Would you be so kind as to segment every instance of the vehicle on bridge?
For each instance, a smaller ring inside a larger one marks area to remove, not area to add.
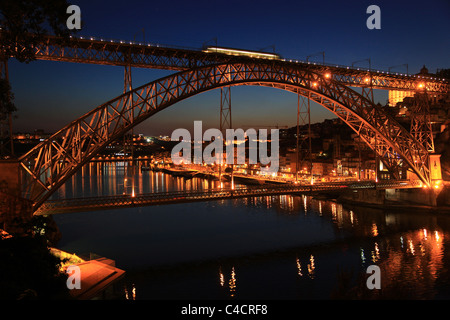
[[[275,53],[271,53],[259,51],[246,50],[230,48],[220,47],[215,47],[209,46],[204,49],[203,52],[208,53],[220,53],[228,55],[237,56],[244,56],[252,58],[276,60],[281,59],[281,56]]]

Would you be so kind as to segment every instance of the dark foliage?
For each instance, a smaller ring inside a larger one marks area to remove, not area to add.
[[[439,70],[436,74],[437,77],[439,78],[443,78],[450,79],[450,69],[443,69]]]
[[[72,30],[67,29],[66,22],[69,15],[66,12],[69,5],[65,0],[1,0],[0,5],[1,48],[5,58],[13,57],[22,62],[29,62],[35,59],[34,54],[34,48],[42,39],[46,35],[55,35],[67,40]]]
[[[14,96],[12,92],[11,91],[11,87],[8,80],[4,79],[0,79],[0,121],[6,120],[8,115],[16,111],[16,108],[13,102],[14,98]]]
[[[67,275],[59,272],[59,259],[55,257],[51,254],[44,241],[38,237],[16,237],[0,240],[0,299],[16,300],[23,299],[36,299],[40,300],[57,299],[68,299],[70,298],[66,284]]]
[[[36,217],[30,221],[24,224],[23,229],[28,231],[20,235],[15,235],[9,238],[0,240],[0,301],[5,299],[12,300],[30,299],[37,300],[64,299],[71,299],[66,283],[68,276],[64,273],[60,272],[61,261],[50,252],[49,246],[55,243],[58,239],[58,230],[56,230],[53,220],[48,217]],[[27,224],[33,224],[32,228]]]

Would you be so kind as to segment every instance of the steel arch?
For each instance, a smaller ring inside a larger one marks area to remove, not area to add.
[[[304,95],[309,95],[311,99],[333,112],[353,129],[370,146],[380,155],[386,164],[392,168],[406,164],[424,183],[429,184],[428,152],[410,133],[373,103],[353,90],[336,81],[301,67],[295,69],[276,62],[260,62],[252,60],[240,59],[238,61],[196,68],[176,73],[149,83],[119,96],[96,108],[71,123],[38,145],[20,158],[23,196],[33,201],[35,210],[60,186],[84,164],[109,144],[138,124],[160,111],[179,101],[206,91],[226,86],[247,85],[269,86]]]

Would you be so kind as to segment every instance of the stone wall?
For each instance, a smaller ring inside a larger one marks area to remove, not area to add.
[[[0,160],[0,191],[7,194],[16,196],[20,196],[20,183],[19,162],[16,160]]]
[[[359,202],[368,204],[372,204],[383,205],[385,200],[385,194],[384,190],[366,189],[360,189],[358,190],[347,190],[339,196],[339,200],[344,201]]]
[[[395,204],[435,206],[437,205],[442,206],[450,206],[450,186],[445,186],[437,190],[433,188],[427,189],[395,189],[379,190],[371,189],[351,190],[347,190],[340,195],[339,200],[342,201],[352,202],[371,205],[384,205]]]
[[[446,206],[450,206],[450,182],[449,182],[445,184],[442,190],[439,194],[437,198],[437,204],[439,205]]]
[[[25,232],[24,228],[31,219],[32,217],[32,212],[31,201],[21,198],[19,167],[18,161],[12,160],[2,160],[0,163],[0,228],[12,234],[19,234]]]

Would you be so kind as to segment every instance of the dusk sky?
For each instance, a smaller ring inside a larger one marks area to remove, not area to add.
[[[111,39],[144,41],[154,43],[201,49],[203,42],[216,38],[219,46],[256,50],[275,45],[276,52],[287,59],[305,60],[309,54],[325,51],[325,62],[343,65],[370,58],[374,69],[388,70],[391,66],[400,66],[392,70],[405,73],[407,68],[398,65],[408,64],[410,73],[418,73],[424,64],[433,73],[442,68],[450,68],[450,2],[446,0],[416,1],[241,1],[134,1],[99,1],[73,0],[81,9],[83,28],[77,35]],[[54,132],[95,107],[121,94],[123,90],[123,67],[40,61],[24,64],[9,60],[9,74],[18,112],[13,131],[31,132],[37,129]],[[297,98],[294,94],[274,89],[242,86],[232,88],[232,104],[233,124],[235,128],[263,125],[295,126],[296,120]],[[209,127],[219,127],[220,90],[215,90],[191,98],[176,104],[152,117],[139,126],[135,132],[150,135],[170,135],[175,128],[191,128],[195,120],[201,120]],[[132,72],[134,88],[174,72],[170,71],[134,68]],[[366,10],[370,4],[377,4],[381,10],[381,30],[369,30],[366,26],[367,15]],[[315,104],[312,110],[312,123],[336,116]],[[388,96],[386,91],[376,91],[375,102],[386,103]],[[322,61],[321,55],[309,60]],[[362,61],[359,66],[369,66]]]

